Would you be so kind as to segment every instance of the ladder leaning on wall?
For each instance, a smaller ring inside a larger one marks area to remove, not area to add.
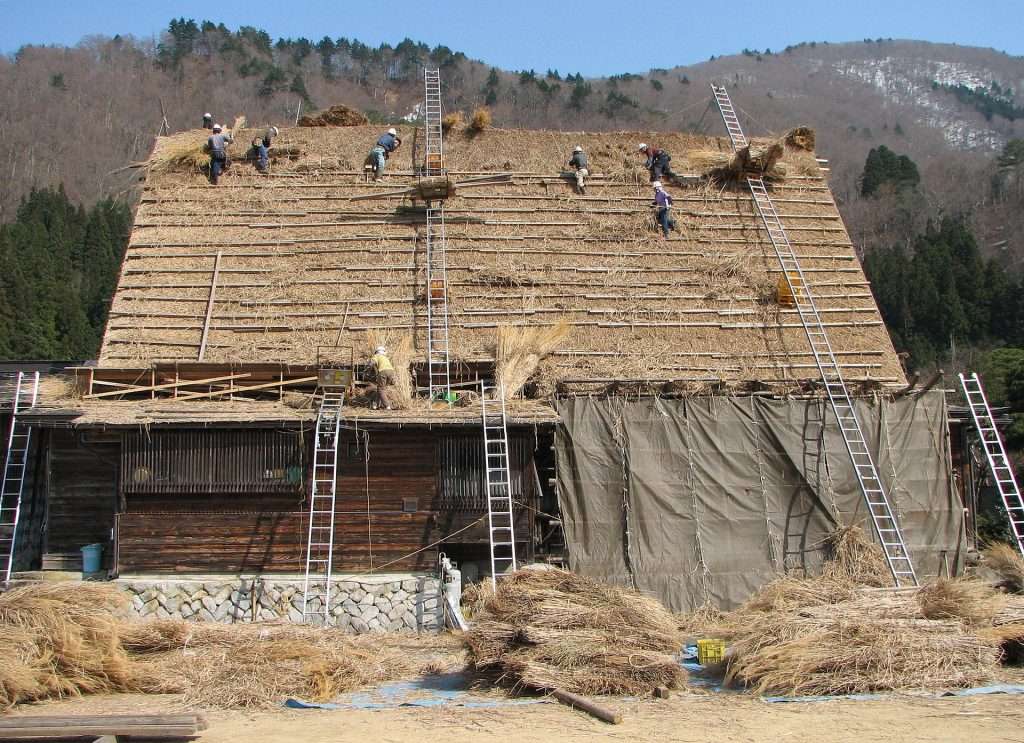
[[[302,619],[303,623],[327,625],[330,618],[330,602],[334,540],[338,450],[344,394],[344,388],[325,388],[321,395],[316,427],[312,483],[310,497],[303,599]]]
[[[979,377],[975,372],[967,376],[961,373],[959,379],[966,398],[990,468],[1010,523],[1013,536],[1018,549],[1024,557],[1024,505],[1012,465],[1009,460],[994,420],[993,415]]]
[[[485,495],[487,503],[492,587],[496,587],[498,577],[516,570],[517,565],[515,548],[514,517],[510,472],[509,446],[503,384],[491,385],[481,381],[481,407],[483,431],[485,482]]]
[[[745,178],[757,210],[778,258],[834,413],[877,536],[884,552],[889,569],[897,586],[918,585],[916,574],[897,519],[864,435],[863,429],[814,300],[813,294],[762,178],[747,174]],[[735,152],[749,146],[726,88],[712,83],[711,87]]]
[[[4,581],[11,581],[19,520],[32,436],[32,427],[19,420],[19,415],[34,406],[37,401],[40,377],[38,370],[30,377],[18,371],[12,405],[11,421],[7,441],[8,446],[4,466],[3,479],[0,483],[0,556]]]

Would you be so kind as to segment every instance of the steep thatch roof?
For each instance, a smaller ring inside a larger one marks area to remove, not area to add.
[[[553,380],[634,380],[698,382],[714,379],[784,381],[817,376],[796,310],[781,309],[771,296],[781,273],[746,189],[698,182],[672,187],[679,233],[663,243],[653,228],[650,190],[635,144],[646,140],[671,151],[676,172],[694,172],[685,153],[728,149],[727,140],[678,134],[634,133],[585,134],[538,131],[487,130],[479,134],[451,133],[445,140],[446,165],[455,180],[477,173],[512,172],[512,183],[462,190],[446,202],[452,355],[463,361],[491,361],[498,326],[568,323],[569,335],[541,369]],[[204,360],[314,362],[321,347],[362,348],[368,330],[415,331],[417,356],[425,356],[424,247],[422,218],[403,197],[351,202],[350,197],[410,184],[415,135],[410,127],[382,185],[364,182],[361,167],[378,127],[284,129],[274,144],[299,156],[275,162],[271,176],[260,176],[248,162],[237,161],[218,187],[209,186],[200,172],[152,172],[148,176],[101,352],[101,365],[115,366],[162,360],[197,360],[218,256],[220,256]],[[850,240],[813,153],[789,147],[782,161],[786,177],[774,186],[776,205],[811,282],[845,376],[900,384],[904,377]],[[595,176],[584,198],[560,172],[577,142],[587,148]],[[159,140],[155,160],[173,140]]]

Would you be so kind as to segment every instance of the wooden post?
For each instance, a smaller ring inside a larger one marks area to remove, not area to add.
[[[586,712],[597,718],[612,724],[621,724],[622,720],[622,715],[611,711],[598,705],[594,702],[584,697],[555,688],[551,690],[550,694],[563,704]]]

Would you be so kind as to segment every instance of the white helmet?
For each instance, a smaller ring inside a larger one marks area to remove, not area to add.
[[[203,118],[206,119],[212,119],[212,114],[208,112],[207,112],[203,114]]]
[[[643,152],[647,150],[649,146],[645,143],[641,143],[638,148],[639,151]]]
[[[393,136],[397,136],[397,130],[393,127],[388,129],[387,133]]]
[[[271,126],[269,130],[273,137],[274,136],[278,136],[279,132],[279,129],[275,126]]]
[[[376,348],[376,353],[382,355],[386,353],[386,347],[382,345]]]
[[[582,152],[583,150],[582,146],[578,145],[574,148],[574,152]]]
[[[661,190],[663,187],[661,181],[654,181],[652,184],[655,190]]]
[[[218,132],[222,131],[222,127],[223,128],[221,124],[214,124],[212,128],[213,132]]]

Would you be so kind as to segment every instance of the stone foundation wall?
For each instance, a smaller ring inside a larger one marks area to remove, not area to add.
[[[192,578],[126,578],[116,581],[128,595],[134,610],[139,616],[230,623],[284,620],[298,623],[302,621],[303,582],[301,578],[257,577],[240,578],[214,577]],[[330,624],[355,633],[409,631],[438,631],[443,625],[439,579],[405,574],[347,580],[342,577],[332,582]],[[321,582],[310,590],[323,593]],[[314,608],[323,608],[320,599],[314,599]]]

